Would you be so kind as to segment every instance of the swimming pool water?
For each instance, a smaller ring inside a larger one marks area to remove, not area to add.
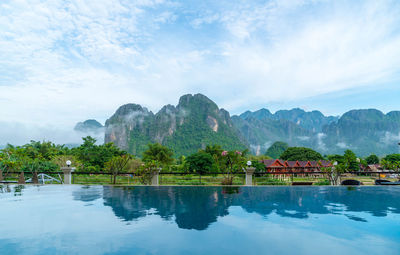
[[[4,186],[0,187],[0,254],[400,254],[400,187],[228,187],[189,187],[185,186],[131,187],[60,185],[31,186]]]

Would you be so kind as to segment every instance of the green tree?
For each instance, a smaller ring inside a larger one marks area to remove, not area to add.
[[[337,162],[339,164],[344,163],[344,156],[342,155],[335,154],[333,155],[328,155],[327,157],[329,161],[333,162]]]
[[[222,184],[225,185],[231,185],[233,182],[234,174],[242,170],[245,166],[245,165],[247,150],[242,151],[244,152],[236,151],[224,151],[220,154],[222,155],[221,167],[225,175],[225,178]]]
[[[32,174],[32,183],[34,184],[38,184],[38,169],[40,168],[40,164],[42,163],[38,158],[32,159],[28,157],[23,157],[25,158],[21,159],[22,163],[22,171],[26,171],[27,170],[31,172]],[[47,162],[49,161],[44,161]]]
[[[210,154],[212,157],[214,162],[213,165],[213,169],[211,169],[215,172],[218,172],[220,168],[220,164],[222,159],[222,155],[221,155],[223,151],[222,147],[219,145],[207,145],[205,149],[200,151]]]
[[[250,165],[256,169],[255,171],[258,172],[265,172],[265,167],[264,163],[263,163],[258,160],[251,160],[252,165]]]
[[[162,166],[168,166],[174,161],[173,157],[173,153],[171,149],[158,143],[153,143],[155,144],[148,144],[148,148],[143,154],[142,160],[145,162],[149,162],[154,161],[161,165]]]
[[[16,147],[10,146],[12,145],[7,145],[7,146],[4,150],[3,148],[1,158],[0,165],[0,169],[7,174],[10,171],[17,171],[21,169],[22,163],[20,159],[20,156],[18,155]]]
[[[107,171],[111,173],[113,177],[113,184],[116,184],[116,179],[119,174],[125,172],[128,168],[131,158],[132,157],[128,154],[120,156],[115,156],[105,163],[105,167]]]
[[[382,166],[386,169],[394,170],[398,171],[400,168],[400,154],[389,154],[384,157],[381,162]]]
[[[32,141],[28,144],[24,145],[22,147],[18,147],[23,150],[23,154],[33,159],[46,160],[50,160],[57,155],[61,155],[67,153],[69,149],[64,147],[63,145],[57,145],[49,141],[45,141],[41,142],[37,141]]]
[[[391,162],[400,162],[400,154],[388,154],[390,155],[386,155],[384,158],[384,160]]]
[[[332,167],[324,168],[323,167],[323,172],[325,172],[328,179],[331,185],[339,185],[340,179],[341,174],[345,172],[345,169],[344,164],[338,164]]]
[[[345,170],[350,171],[359,171],[359,162],[357,161],[357,157],[355,153],[354,152],[350,150],[346,150],[343,156],[344,158],[344,162],[342,163],[345,169]]]
[[[366,158],[365,159],[368,165],[377,164],[379,164],[379,159],[377,155],[373,154],[372,154]]]
[[[105,163],[115,156],[121,156],[127,154],[126,152],[119,149],[113,143],[109,143],[101,145],[96,145],[96,139],[89,136],[83,138],[83,144],[77,148],[73,148],[72,151],[73,155],[75,155],[85,168],[94,167],[99,171],[105,167]]]
[[[223,150],[221,146],[219,145],[213,144],[215,145],[207,145],[205,149],[204,148],[204,152],[208,153],[214,157],[214,156],[219,157],[220,157]]]
[[[265,154],[266,155],[274,159],[280,158],[281,154],[289,148],[288,144],[284,142],[278,141],[274,143],[267,149],[267,150]]]
[[[199,152],[192,154],[186,158],[186,160],[187,166],[189,171],[192,172],[196,173],[200,175],[200,184],[201,182],[201,175],[203,175],[212,171],[213,167],[214,161],[212,157],[209,153],[204,153],[206,152],[199,151]]]
[[[269,156],[265,155],[248,155],[248,159],[252,161],[260,161],[264,160],[273,159]]]
[[[315,161],[322,160],[323,158],[321,154],[309,148],[301,147],[290,147],[282,153],[280,157],[283,160],[297,161],[295,160],[303,161]]]
[[[152,181],[153,176],[159,172],[158,162],[157,164],[157,162],[153,160],[154,161],[148,161],[143,164],[141,164],[141,166],[137,168],[136,173],[139,177],[139,182],[145,185],[150,185]]]

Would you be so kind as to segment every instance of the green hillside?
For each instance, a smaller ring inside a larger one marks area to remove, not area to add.
[[[176,107],[170,105],[164,106],[156,115],[141,106],[133,104],[121,106],[111,118],[106,121],[106,127],[105,142],[114,142],[117,146],[139,156],[144,151],[147,144],[157,142],[169,147],[174,151],[175,156],[188,155],[199,150],[209,144],[218,144],[227,149],[235,149],[242,150],[246,148],[246,143],[239,133],[233,125],[228,112],[223,109],[219,109],[217,105],[205,96],[200,94],[194,95],[185,95],[180,98],[179,103]]]

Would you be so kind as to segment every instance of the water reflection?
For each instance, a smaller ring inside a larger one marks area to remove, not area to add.
[[[102,197],[103,188],[100,186],[82,186],[78,189],[73,191],[72,194],[74,200],[77,200],[85,202],[89,202],[94,201]]]
[[[156,209],[156,214],[167,220],[172,220],[174,215],[175,221],[180,228],[203,230],[207,228],[209,224],[216,221],[218,216],[224,216],[228,214],[228,207],[232,204],[233,196],[227,196],[222,193],[220,188],[216,187],[136,187],[132,188],[124,187],[117,188],[108,186],[103,188],[103,193],[104,205],[112,207],[115,215],[127,221],[134,220],[147,215],[152,208]]]
[[[361,222],[367,222],[364,218],[353,213],[364,212],[369,213],[375,216],[385,216],[390,212],[400,214],[400,200],[399,189],[395,187],[365,187],[349,190],[345,187],[227,187],[118,187],[104,186],[103,191],[104,205],[110,206],[116,216],[126,221],[131,221],[155,213],[167,221],[175,220],[179,228],[188,229],[204,230],[211,224],[217,221],[217,217],[228,215],[230,206],[241,206],[246,212],[259,214],[266,217],[273,212],[283,217],[300,218],[308,218],[312,214],[337,214],[346,216],[348,219]],[[87,193],[86,189],[80,191]],[[75,198],[80,197],[75,194]]]
[[[128,187],[96,186],[74,186],[72,190],[73,199],[78,201],[89,202],[101,199],[104,206],[111,207],[114,214],[125,221],[134,221],[152,214],[158,215],[166,221],[174,221],[179,228],[186,229],[205,230],[220,217],[228,215],[230,207],[238,206],[248,213],[256,213],[266,218],[273,213],[283,217],[306,219],[316,214],[331,214],[342,215],[353,221],[362,222],[367,222],[366,215],[361,213],[367,213],[376,217],[385,217],[389,213],[400,214],[400,187],[358,187],[352,190],[345,187],[168,187],[164,186],[158,187]],[[22,196],[25,185],[0,185],[0,193],[11,193],[15,196]]]
[[[14,196],[22,196],[22,192],[25,187],[24,185],[12,185],[14,186],[6,185],[0,185],[0,193],[9,193],[13,192]]]
[[[0,185],[0,193],[10,193],[11,191],[11,189],[9,185]]]

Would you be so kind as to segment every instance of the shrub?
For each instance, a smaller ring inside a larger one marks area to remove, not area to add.
[[[321,180],[317,182],[313,183],[313,185],[323,186],[324,185],[330,185],[330,181],[325,179],[326,180]]]

